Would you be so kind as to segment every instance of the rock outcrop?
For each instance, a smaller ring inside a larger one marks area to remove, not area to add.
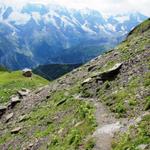
[[[0,106],[0,116],[4,114],[3,113],[7,110],[7,106]]]

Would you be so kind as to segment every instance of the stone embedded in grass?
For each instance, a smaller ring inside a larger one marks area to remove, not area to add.
[[[13,96],[12,95],[11,100],[12,105],[13,103],[17,103],[21,101],[19,98],[19,96]]]
[[[41,87],[39,88],[35,91],[35,94],[38,94],[45,88]]]
[[[136,125],[141,122],[143,118],[147,115],[150,115],[150,112],[145,112],[145,113],[138,117],[135,121],[135,125]]]
[[[0,116],[7,110],[7,106],[0,106]]]
[[[0,111],[3,111],[7,109],[7,106],[0,106]]]
[[[147,144],[142,144],[138,146],[137,149],[142,150],[146,150],[148,146]]]
[[[80,121],[82,122],[77,122],[79,123],[75,124],[75,127],[77,127],[83,124],[84,122],[85,121]]]
[[[28,96],[30,92],[30,90],[23,88],[22,90],[18,91],[19,96],[22,98]]]
[[[27,118],[27,116],[25,115],[23,115],[19,117],[19,122],[22,122],[26,120]]]
[[[88,72],[96,70],[95,69],[96,65],[92,65],[94,66],[90,66],[88,69]]]
[[[35,145],[32,143],[31,143],[29,144],[29,148],[31,148]]]
[[[97,130],[97,133],[94,134],[108,134],[113,136],[114,133],[118,131],[119,131],[122,126],[120,123],[121,122],[117,122],[113,124],[107,124]]]
[[[8,106],[9,107],[13,108],[16,104],[21,102],[21,99],[19,99],[19,96],[12,96],[10,102]]]
[[[21,131],[22,128],[20,127],[16,127],[18,128],[13,128],[15,129],[11,130],[11,134],[16,134],[20,131]]]
[[[7,122],[13,117],[14,113],[11,113],[7,115],[6,118],[5,122]]]
[[[67,100],[68,99],[64,99],[62,100],[55,105],[58,106],[64,104]]]
[[[88,78],[82,82],[82,86],[87,83],[89,83],[92,79],[93,78]]]
[[[62,134],[64,129],[62,127],[58,132],[58,134]]]
[[[121,68],[123,64],[124,63],[119,63],[115,64],[112,68],[101,73],[99,73],[93,76],[92,78],[97,78],[98,77],[103,81],[109,80],[113,78],[117,75],[118,75],[119,71]]]

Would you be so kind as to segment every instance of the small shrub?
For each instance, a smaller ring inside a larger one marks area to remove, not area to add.
[[[88,140],[85,146],[85,150],[92,150],[93,149],[95,145],[95,142],[92,138]]]
[[[54,137],[51,142],[50,146],[53,146],[58,145],[59,141],[57,137]]]
[[[144,78],[144,86],[146,87],[150,86],[150,73],[146,73],[146,74]]]
[[[137,104],[136,100],[132,99],[129,100],[129,105],[131,106],[135,106]]]
[[[114,112],[121,114],[121,113],[125,113],[126,111],[126,109],[123,104],[119,103],[119,105],[118,103],[114,109]]]
[[[69,136],[69,139],[68,144],[71,145],[73,144],[76,148],[78,146],[81,139],[80,132],[79,134],[78,130],[72,130]]]
[[[146,99],[146,101],[145,110],[149,110],[150,108],[150,97],[149,95]]]

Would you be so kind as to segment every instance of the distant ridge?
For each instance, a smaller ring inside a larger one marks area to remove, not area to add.
[[[44,78],[48,79],[49,80],[53,80],[58,78],[66,74],[67,73],[68,73],[74,69],[82,65],[80,64],[50,64],[48,65],[42,65],[34,69],[33,70],[34,73],[39,75],[43,77]]]

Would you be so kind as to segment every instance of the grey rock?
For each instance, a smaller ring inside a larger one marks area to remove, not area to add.
[[[15,106],[16,104],[21,102],[21,98],[20,100],[18,96],[12,96],[9,104],[9,108],[10,106],[11,108]]]
[[[93,71],[96,66],[95,64],[94,66],[90,66],[88,69],[88,72]]]
[[[83,124],[84,122],[85,121],[80,121],[82,122],[77,122],[79,123],[75,124],[75,127],[77,127]]]
[[[7,106],[0,106],[0,115],[4,115],[2,114],[7,110]]]
[[[97,75],[92,76],[92,78],[98,78],[102,80],[102,81],[111,80],[111,79],[116,77],[117,74],[118,76],[119,71],[121,68],[123,64],[124,63],[118,63],[116,64],[110,69],[101,73],[95,74]]]
[[[146,149],[148,145],[146,144],[142,144],[137,147],[139,150],[145,150]]]
[[[11,99],[11,103],[17,103],[21,101],[18,96],[12,96]]]
[[[7,106],[0,106],[0,112],[3,111],[5,111],[7,108]]]
[[[12,130],[11,131],[12,134],[16,134],[23,128],[20,127],[16,127],[18,128],[15,128]]]
[[[150,114],[150,112],[145,112],[145,113],[138,117],[135,121],[135,125],[136,125],[142,121],[143,117],[145,117],[145,116]]]
[[[22,90],[18,91],[19,96],[22,98],[29,95],[30,91],[30,90],[23,88]]]
[[[6,118],[6,122],[7,122],[13,117],[14,113],[11,113],[7,115]]]
[[[87,83],[89,83],[92,79],[93,78],[88,78],[82,82],[82,86]]]
[[[23,115],[19,117],[19,122],[21,122],[25,120],[26,119],[26,115]]]

